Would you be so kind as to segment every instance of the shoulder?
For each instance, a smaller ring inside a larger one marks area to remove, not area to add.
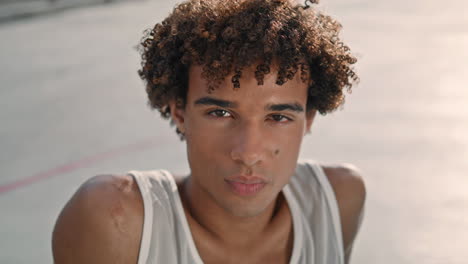
[[[337,197],[340,201],[344,203],[343,205],[357,205],[361,204],[365,200],[366,192],[364,178],[361,171],[354,165],[344,163],[346,164],[322,165],[322,168],[334,190]]]
[[[343,235],[343,241],[346,253],[350,254],[353,242],[356,236],[362,220],[363,213],[366,196],[366,189],[364,179],[360,170],[356,166],[349,164],[339,164],[335,165],[321,165],[333,189],[337,200],[339,209]]]
[[[128,175],[99,175],[91,178],[82,184],[63,209],[58,218],[53,232],[52,245],[55,263],[136,263],[138,257],[139,245],[142,230],[144,209],[140,191],[132,176]]]

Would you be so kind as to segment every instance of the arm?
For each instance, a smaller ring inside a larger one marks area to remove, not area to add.
[[[364,181],[359,170],[352,165],[346,164],[345,165],[331,166],[324,166],[323,168],[334,190],[338,203],[341,222],[345,256],[345,263],[349,263],[352,250],[353,244],[362,222],[366,195],[366,191]]]
[[[103,175],[93,177],[82,185],[62,210],[57,220],[52,237],[52,244],[53,256],[55,264],[82,263],[96,264],[137,263],[143,222],[143,204],[138,187],[131,176],[122,176]]]

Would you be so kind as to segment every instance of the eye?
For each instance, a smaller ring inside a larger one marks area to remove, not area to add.
[[[287,122],[292,121],[292,119],[286,116],[278,114],[273,114],[275,115],[271,115],[271,119],[276,122],[283,123]]]
[[[230,117],[231,115],[228,111],[221,109],[217,109],[209,112],[207,113],[212,116],[221,118],[222,117]]]

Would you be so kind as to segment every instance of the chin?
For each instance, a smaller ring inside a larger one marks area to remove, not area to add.
[[[218,204],[233,216],[244,218],[248,218],[257,216],[263,213],[271,204],[276,196],[271,198],[259,197],[252,199],[244,200],[236,198],[228,201],[218,201]]]
[[[244,218],[248,218],[255,217],[259,215],[263,212],[265,211],[266,207],[264,208],[247,208],[243,207],[245,208],[226,208],[231,214],[237,217]]]

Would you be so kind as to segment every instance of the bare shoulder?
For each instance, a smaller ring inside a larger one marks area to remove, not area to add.
[[[343,198],[347,199],[338,202],[342,202],[346,205],[355,205],[359,206],[365,200],[366,192],[364,178],[361,171],[355,166],[351,164],[338,164],[334,165],[324,165],[323,169],[336,194],[338,199]]]
[[[55,263],[137,263],[143,222],[143,203],[139,189],[134,179],[129,175],[99,175],[91,178],[84,183],[80,187],[64,207],[56,222],[52,237],[52,248]]]
[[[343,235],[344,249],[348,259],[352,249],[352,245],[357,234],[362,221],[365,201],[366,197],[366,190],[364,178],[361,171],[356,166],[349,164],[339,164],[335,165],[326,165],[322,167],[328,179],[331,184],[336,196],[339,208]]]

